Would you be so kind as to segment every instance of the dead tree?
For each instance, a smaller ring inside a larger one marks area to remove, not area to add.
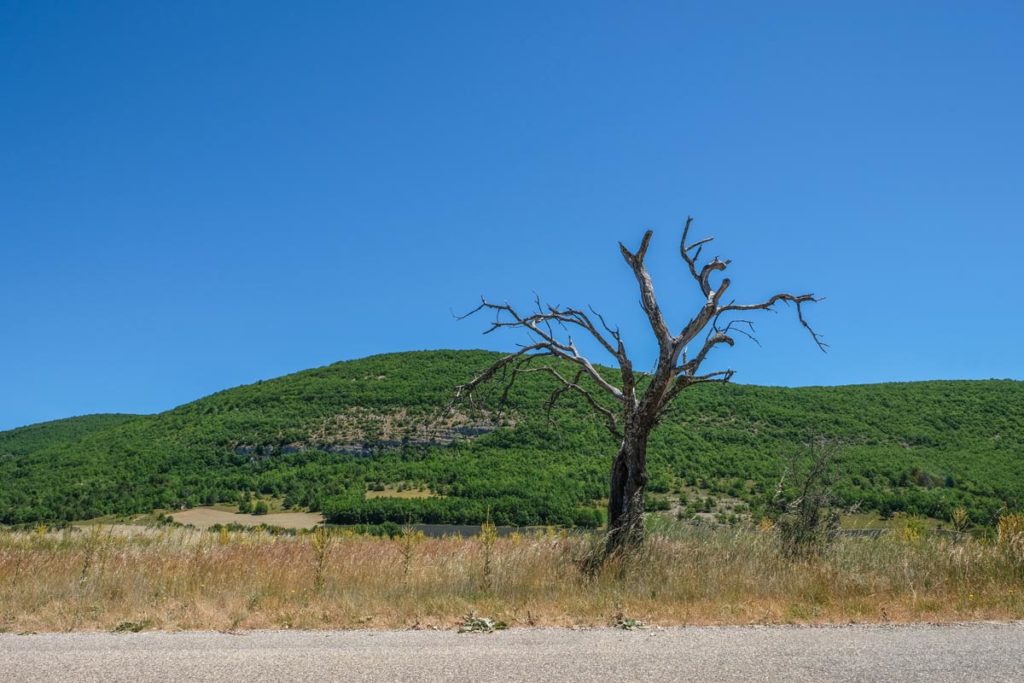
[[[779,303],[794,304],[798,320],[823,352],[828,347],[805,319],[802,305],[819,301],[813,294],[778,293],[758,303],[742,304],[725,298],[731,281],[724,277],[716,284],[711,280],[731,263],[716,257],[701,265],[700,254],[713,238],[687,242],[692,218],[686,220],[679,253],[703,300],[693,317],[676,333],[665,320],[655,296],[652,280],[644,262],[653,232],[646,231],[635,253],[620,243],[620,251],[639,285],[640,301],[658,346],[657,365],[651,374],[636,371],[618,328],[611,328],[597,311],[546,305],[536,299],[536,309],[523,315],[508,303],[496,304],[483,299],[480,305],[459,319],[490,310],[496,315],[485,334],[509,327],[525,331],[530,341],[511,354],[502,357],[469,382],[456,388],[456,400],[469,398],[480,385],[499,378],[506,382],[503,400],[519,374],[530,372],[548,374],[556,383],[548,403],[549,410],[564,394],[573,393],[580,395],[601,418],[620,446],[611,469],[608,509],[608,531],[605,543],[606,555],[639,543],[643,538],[644,491],[648,479],[646,461],[648,437],[674,399],[686,388],[703,383],[728,382],[735,372],[731,369],[704,372],[701,367],[711,352],[721,345],[734,346],[736,334],[755,340],[753,322],[736,316],[745,312],[771,310]],[[619,381],[611,381],[577,348],[571,333],[575,330],[587,333],[614,359],[619,369]],[[690,357],[686,350],[698,340],[698,350]],[[558,358],[566,363],[543,363]]]
[[[835,537],[839,527],[839,514],[833,489],[837,478],[835,462],[840,452],[840,443],[823,437],[815,437],[802,449],[795,452],[788,457],[770,506],[775,515],[775,525],[784,555],[791,558],[806,558],[823,553]]]

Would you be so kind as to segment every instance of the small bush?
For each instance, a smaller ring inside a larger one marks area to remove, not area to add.
[[[153,623],[151,619],[144,619],[136,622],[130,621],[125,621],[120,623],[113,628],[111,632],[118,633],[138,633],[151,626]]]
[[[967,531],[970,523],[968,512],[963,506],[958,506],[951,511],[950,516],[950,520],[954,531],[958,533],[963,533]]]
[[[482,578],[485,589],[490,590],[493,586],[493,581],[494,547],[497,540],[497,528],[490,519],[489,513],[487,521],[481,525],[480,537],[483,550],[483,569]]]
[[[425,538],[424,532],[416,531],[411,525],[407,525],[402,528],[401,534],[397,539],[403,560],[403,573],[407,580],[411,571],[414,556],[415,546]]]
[[[458,628],[458,633],[468,633],[472,632],[479,633],[488,633],[500,630],[504,630],[509,627],[505,622],[483,617],[477,617],[472,614],[468,614]]]
[[[624,630],[635,630],[647,628],[647,624],[641,620],[625,616],[623,613],[619,612],[612,621],[612,627]]]
[[[834,463],[838,450],[836,444],[820,438],[811,442],[804,451],[797,453],[790,458],[778,485],[772,504],[776,512],[775,527],[780,541],[783,554],[792,558],[803,558],[821,554],[830,543],[839,527],[839,512],[834,507],[833,487],[836,481]]]
[[[319,593],[323,590],[325,581],[325,574],[327,566],[328,553],[333,538],[327,528],[321,525],[316,527],[310,535],[310,544],[314,552],[314,578],[313,587],[315,592]]]
[[[997,524],[997,541],[999,547],[1010,562],[1019,570],[1024,569],[1024,514],[1018,513],[1002,514]]]

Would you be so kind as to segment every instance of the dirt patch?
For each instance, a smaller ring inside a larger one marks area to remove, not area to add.
[[[216,524],[238,524],[246,526],[254,526],[265,525],[285,528],[304,529],[312,528],[325,520],[321,513],[295,512],[285,512],[262,515],[253,515],[227,511],[211,508],[199,507],[170,514],[175,522],[191,525],[201,529],[205,529]]]

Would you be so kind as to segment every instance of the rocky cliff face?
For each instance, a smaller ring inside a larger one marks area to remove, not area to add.
[[[275,444],[236,444],[232,447],[235,453],[257,459],[312,450],[367,457],[377,453],[411,447],[416,448],[447,446],[457,441],[474,438],[492,432],[501,427],[513,427],[516,421],[510,416],[480,410],[471,412],[434,410],[414,413],[406,409],[384,412],[365,409],[354,409],[324,419],[311,428],[309,437],[301,441]]]

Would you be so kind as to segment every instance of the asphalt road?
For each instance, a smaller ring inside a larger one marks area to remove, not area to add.
[[[77,681],[242,681],[249,683],[276,681],[470,681],[589,681],[593,680],[716,681],[1024,681],[1024,623],[940,626],[744,627],[651,629],[634,631],[610,630],[517,629],[489,634],[424,631],[383,632],[377,631],[319,632],[266,631],[231,634],[200,632],[181,633],[0,635],[0,681]]]

